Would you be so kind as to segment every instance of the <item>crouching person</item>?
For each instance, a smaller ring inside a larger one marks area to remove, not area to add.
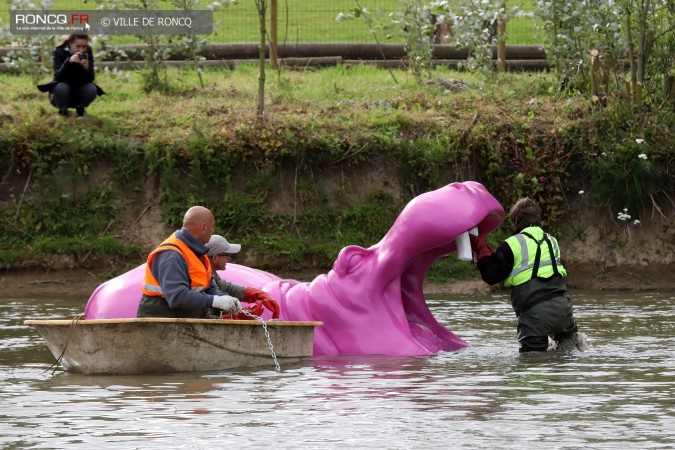
[[[53,53],[54,77],[51,82],[37,86],[41,92],[49,92],[49,100],[52,105],[57,108],[60,115],[66,117],[70,108],[75,108],[78,119],[86,115],[86,109],[97,97],[106,93],[94,83],[95,75],[93,51],[89,45],[89,37],[84,34],[71,34],[56,47]]]

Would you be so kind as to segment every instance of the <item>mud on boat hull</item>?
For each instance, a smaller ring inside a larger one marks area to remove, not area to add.
[[[209,371],[223,370],[237,367],[274,366],[271,354],[262,324],[258,321],[240,321],[152,318],[130,319],[68,320],[25,320],[25,324],[34,327],[45,340],[52,354],[58,359],[66,346],[61,363],[66,371],[88,374],[128,374]],[[286,362],[297,362],[312,355],[314,327],[323,325],[322,322],[282,322],[273,321],[266,324],[279,364]]]

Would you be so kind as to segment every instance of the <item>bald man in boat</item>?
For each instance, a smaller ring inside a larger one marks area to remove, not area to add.
[[[222,293],[212,280],[212,268],[207,255],[209,249],[206,245],[215,231],[215,219],[211,211],[202,206],[193,206],[185,213],[182,229],[178,230],[163,242],[148,256],[142,289],[143,293],[137,313],[137,317],[202,318],[207,318],[211,307],[233,315],[242,309],[237,298]]]

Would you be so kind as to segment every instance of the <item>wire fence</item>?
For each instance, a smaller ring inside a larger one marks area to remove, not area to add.
[[[356,3],[352,0],[279,0],[278,5],[278,43],[315,42],[373,42],[374,38],[362,19],[338,22],[336,18],[340,12],[345,12],[355,9]],[[254,42],[259,41],[259,21],[254,0],[242,0],[237,4],[228,6],[214,12],[214,33],[205,37],[209,43]],[[537,44],[532,19],[517,18],[507,24],[507,45],[526,45]],[[54,0],[53,10],[91,10],[98,8],[97,2],[77,0]],[[360,0],[361,5],[373,11],[379,9],[385,13],[393,12],[399,7],[399,0]],[[0,4],[0,17],[5,25],[9,23],[11,0],[3,0]],[[115,36],[110,39],[111,43],[133,43],[138,41],[132,36]],[[396,40],[387,41],[383,35],[377,37],[381,42],[402,43]]]

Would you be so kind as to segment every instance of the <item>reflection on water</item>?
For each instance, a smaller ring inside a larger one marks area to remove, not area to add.
[[[69,318],[83,310],[83,303],[71,301],[0,300],[0,448],[220,448],[231,444],[244,449],[273,444],[277,447],[440,448],[673,448],[675,437],[675,293],[592,293],[574,292],[575,316],[591,342],[588,351],[518,354],[515,333],[515,319],[506,295],[433,299],[427,302],[438,319],[474,346],[464,350],[425,357],[348,356],[315,358],[300,364],[282,366],[282,373],[276,373],[271,359],[269,368],[211,373],[132,376],[91,376],[45,371],[54,360],[36,331],[22,325],[24,318]]]

